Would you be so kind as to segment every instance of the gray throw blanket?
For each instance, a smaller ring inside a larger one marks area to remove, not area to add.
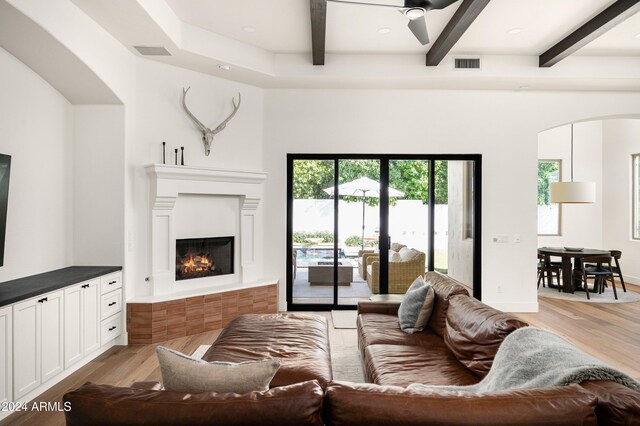
[[[481,393],[523,388],[536,388],[567,385],[592,380],[608,380],[616,382],[640,392],[640,384],[632,378],[585,353],[563,338],[548,331],[532,327],[525,327],[515,331],[505,338],[498,350],[489,373],[478,384],[466,386],[432,386],[415,383],[410,385],[408,389],[427,390],[463,391]]]

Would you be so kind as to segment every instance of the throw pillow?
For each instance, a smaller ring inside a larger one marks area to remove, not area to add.
[[[391,245],[391,249],[396,252],[398,252],[406,245],[399,243],[393,242]]]
[[[412,334],[423,330],[427,323],[432,312],[435,299],[435,293],[432,287],[426,283],[420,275],[414,282],[407,291],[403,300],[400,305],[398,312],[400,327],[404,332]]]
[[[392,262],[398,262],[402,261],[402,259],[399,253],[394,251],[390,250],[389,257],[389,261]]]
[[[220,393],[234,393],[241,394],[256,391],[265,391],[269,389],[269,385],[280,366],[280,361],[273,359],[236,363],[222,362],[207,362],[201,359],[194,358],[165,347],[158,346],[156,350],[159,361],[163,383],[166,390],[182,392],[201,392],[214,391]]]

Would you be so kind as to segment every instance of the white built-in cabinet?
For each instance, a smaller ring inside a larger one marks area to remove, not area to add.
[[[13,305],[13,365],[14,399],[18,399],[64,370],[63,353],[63,301],[64,291],[59,290]]]
[[[102,345],[118,337],[122,332],[123,324],[121,310],[122,312],[122,285],[121,272],[116,274],[108,275],[101,278],[100,286],[101,300],[101,309],[100,338]]]
[[[122,308],[122,275],[120,271],[38,296],[0,309],[0,401],[17,401],[39,388],[46,389],[43,385],[55,383],[54,377],[78,363],[87,361],[100,353],[99,350],[123,333]]]
[[[99,294],[101,281],[97,279],[69,287],[65,289],[64,318],[64,361],[66,369],[100,347]]]
[[[12,345],[12,306],[0,308],[0,403],[3,403],[12,401],[13,386],[12,383],[12,370],[13,366],[12,359],[13,350]]]

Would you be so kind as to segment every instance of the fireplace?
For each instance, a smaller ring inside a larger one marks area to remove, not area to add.
[[[176,240],[176,262],[175,281],[214,276],[234,274],[234,237],[214,237],[212,238],[202,238],[180,239]]]

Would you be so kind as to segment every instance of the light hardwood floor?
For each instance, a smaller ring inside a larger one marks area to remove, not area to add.
[[[517,314],[532,325],[552,330],[568,339],[585,351],[640,380],[640,367],[637,362],[640,351],[640,302],[621,304],[591,304],[539,297],[540,312],[536,313]],[[127,386],[136,381],[160,380],[160,372],[155,353],[155,345],[119,346],[111,349],[38,397],[37,401],[61,401],[63,394],[88,382]],[[330,323],[330,340],[336,378],[340,378],[338,371],[351,375],[358,366],[353,364],[353,357],[341,355],[352,354],[356,349],[356,331],[349,329],[334,329]],[[15,414],[2,421],[0,425],[64,425],[64,413],[29,412]],[[168,341],[162,345],[190,354],[203,344],[211,344],[221,331],[214,331]],[[628,285],[628,291],[640,292],[640,287]],[[325,316],[331,321],[330,313],[323,312]],[[348,365],[339,365],[344,361]]]
[[[573,302],[557,299],[539,297],[539,312],[517,314],[522,318],[534,326],[551,330],[565,337],[586,352],[604,361],[640,381],[640,302],[612,304]],[[627,291],[640,292],[640,287],[634,285],[626,284]],[[621,285],[617,283],[617,288],[621,292]]]

